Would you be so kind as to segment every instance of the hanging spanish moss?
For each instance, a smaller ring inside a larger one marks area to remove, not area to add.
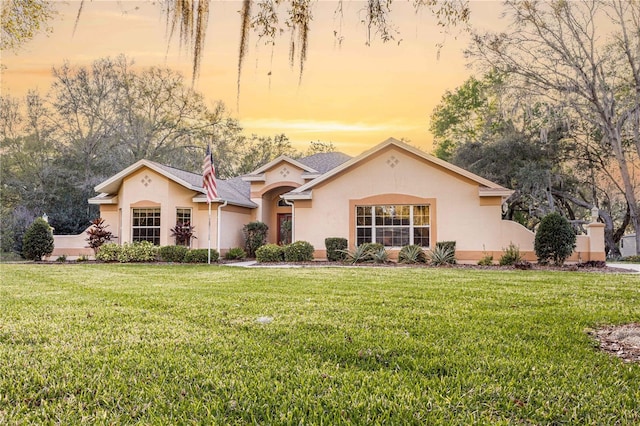
[[[239,104],[240,93],[241,75],[243,61],[247,53],[247,49],[249,37],[249,33],[251,17],[251,12],[252,0],[243,0],[243,3],[241,13],[241,34],[238,58],[237,94],[237,104]]]

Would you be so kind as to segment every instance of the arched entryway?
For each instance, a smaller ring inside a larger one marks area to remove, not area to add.
[[[282,245],[291,243],[293,239],[294,214],[291,206],[280,197],[282,195],[296,188],[292,186],[280,186],[269,190],[262,195],[262,221],[268,225],[269,231],[267,239],[268,243],[278,244]]]

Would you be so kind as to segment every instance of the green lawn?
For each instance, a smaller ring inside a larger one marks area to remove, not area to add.
[[[590,273],[404,268],[312,268],[290,269],[238,268],[200,265],[2,264],[0,291],[0,424],[344,424],[640,424],[640,364],[628,364],[598,351],[587,331],[599,325],[640,321],[640,276]]]

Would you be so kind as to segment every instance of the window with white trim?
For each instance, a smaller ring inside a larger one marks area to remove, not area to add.
[[[412,244],[424,247],[430,247],[430,210],[429,205],[382,205],[378,206],[356,206],[356,245],[371,242],[381,243],[386,247],[401,247]]]
[[[148,241],[156,245],[160,245],[160,208],[134,208],[132,212],[132,241]]]

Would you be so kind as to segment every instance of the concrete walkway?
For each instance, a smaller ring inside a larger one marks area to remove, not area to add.
[[[635,271],[635,273],[640,273],[640,264],[622,263],[607,263],[607,266],[610,267],[616,268],[627,269]]]

